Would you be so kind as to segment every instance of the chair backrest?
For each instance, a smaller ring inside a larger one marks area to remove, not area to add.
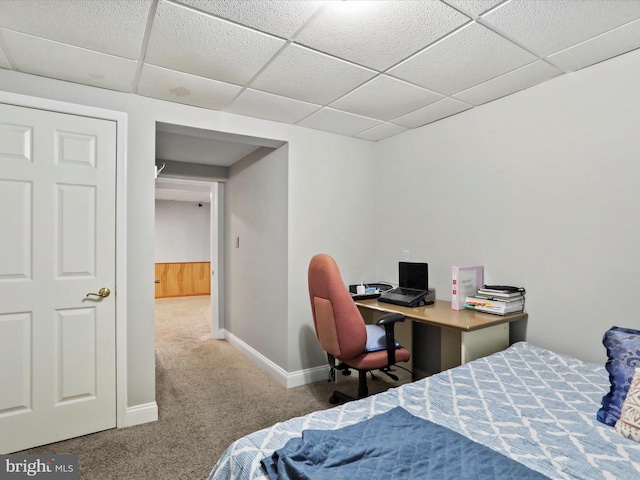
[[[326,254],[317,254],[310,261],[308,273],[308,285],[315,330],[322,349],[338,359],[346,359],[355,357],[363,352],[366,344],[366,328],[362,317],[343,281],[336,263],[332,257]]]

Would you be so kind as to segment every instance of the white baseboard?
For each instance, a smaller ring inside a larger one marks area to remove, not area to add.
[[[287,388],[291,388],[319,381],[328,379],[329,365],[320,366],[293,372],[287,372],[282,368],[231,333],[225,330],[224,337],[227,341],[247,357],[264,371],[272,376],[281,384]]]
[[[288,376],[288,383],[287,387],[290,388],[320,381],[328,381],[329,375],[329,365],[324,365],[289,373]]]
[[[127,407],[125,420],[122,427],[128,427],[150,422],[158,421],[158,408],[156,402],[151,402],[149,403],[136,405],[131,407]]]

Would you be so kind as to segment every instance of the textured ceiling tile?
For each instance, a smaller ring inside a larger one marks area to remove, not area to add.
[[[187,74],[149,65],[145,65],[142,70],[137,92],[142,95],[159,99],[180,103],[220,110],[228,106],[241,89],[241,87]]]
[[[282,122],[292,124],[303,119],[320,108],[320,106],[268,93],[250,89],[246,89],[225,111],[238,114]]]
[[[490,9],[503,2],[505,0],[444,0],[449,4],[455,7],[458,7],[467,12],[473,15],[480,15],[486,12]]]
[[[446,98],[436,103],[422,108],[416,111],[394,120],[393,123],[399,124],[409,128],[416,128],[466,110],[473,107],[454,99]]]
[[[214,2],[210,0],[178,0],[179,2],[247,26],[282,37],[288,38],[300,29],[313,13],[325,3],[321,1],[261,0],[218,0]]]
[[[548,57],[549,61],[566,71],[574,71],[640,47],[640,19],[631,23],[582,43],[557,53]]]
[[[131,59],[139,59],[151,0],[112,0],[90,1],[66,0],[1,0],[0,5],[0,26],[36,36],[100,52]]]
[[[243,85],[253,77],[273,55],[285,44],[283,40],[198,12],[188,8],[161,1],[158,7],[149,42],[145,62],[166,68],[229,83]]]
[[[130,91],[141,66],[136,61],[146,52],[139,93],[168,100],[283,122],[315,125],[322,129],[374,140],[392,131],[430,122],[468,108],[467,104],[481,104],[545,81],[558,73],[550,64],[566,71],[576,70],[640,47],[640,0],[397,0],[393,1],[217,0],[0,0],[0,67],[115,90]],[[442,100],[428,99],[421,87],[436,95],[455,97]],[[392,65],[381,77],[376,70]]]
[[[441,2],[425,1],[348,1],[346,2],[329,2],[327,8],[296,38],[296,42],[379,71],[385,70],[468,21],[469,18]]]
[[[373,141],[378,141],[383,139],[388,138],[408,130],[407,128],[402,126],[389,123],[384,123],[384,124],[374,127],[359,134],[355,135],[355,137]]]
[[[640,2],[636,0],[592,0],[586,1],[564,0],[522,0],[509,2],[483,16],[483,20],[521,42],[522,45],[543,56],[552,54],[634,20],[640,18]]]
[[[369,117],[385,120],[390,120],[432,103],[442,98],[443,96],[385,75],[381,75],[340,99],[330,105],[333,108]]]
[[[252,88],[290,97],[311,103],[325,105],[338,98],[375,76],[375,72],[363,68],[296,45],[290,45],[262,72],[252,84]]]
[[[2,29],[2,34],[9,53],[15,64],[16,69],[22,72],[54,78],[77,83],[126,92],[132,91],[137,68],[139,62],[46,40],[36,37]]]
[[[380,121],[327,108],[323,109],[312,115],[306,119],[298,123],[298,125],[311,128],[327,131],[344,135],[352,136],[371,128],[381,123]]]
[[[391,75],[401,78],[439,93],[450,95],[461,91],[534,61],[536,57],[484,27],[474,22],[389,71]]]
[[[455,95],[454,98],[470,104],[479,105],[513,93],[543,82],[563,72],[543,61],[538,61],[525,66]]]

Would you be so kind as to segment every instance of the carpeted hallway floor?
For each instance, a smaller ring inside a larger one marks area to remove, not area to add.
[[[156,386],[159,421],[123,429],[114,429],[21,452],[37,454],[79,454],[79,474],[81,480],[106,479],[148,480],[177,479],[205,479],[224,449],[238,437],[278,422],[316,410],[332,407],[327,400],[336,386],[328,382],[323,382],[287,389],[261,370],[225,341],[211,340],[209,326],[209,296],[156,299]],[[355,375],[340,385],[340,389],[352,394],[356,392]],[[389,385],[369,382],[372,393]]]

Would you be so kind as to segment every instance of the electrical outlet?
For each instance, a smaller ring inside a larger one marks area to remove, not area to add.
[[[404,261],[409,261],[410,255],[410,254],[409,250],[405,249],[403,252],[403,257]]]

